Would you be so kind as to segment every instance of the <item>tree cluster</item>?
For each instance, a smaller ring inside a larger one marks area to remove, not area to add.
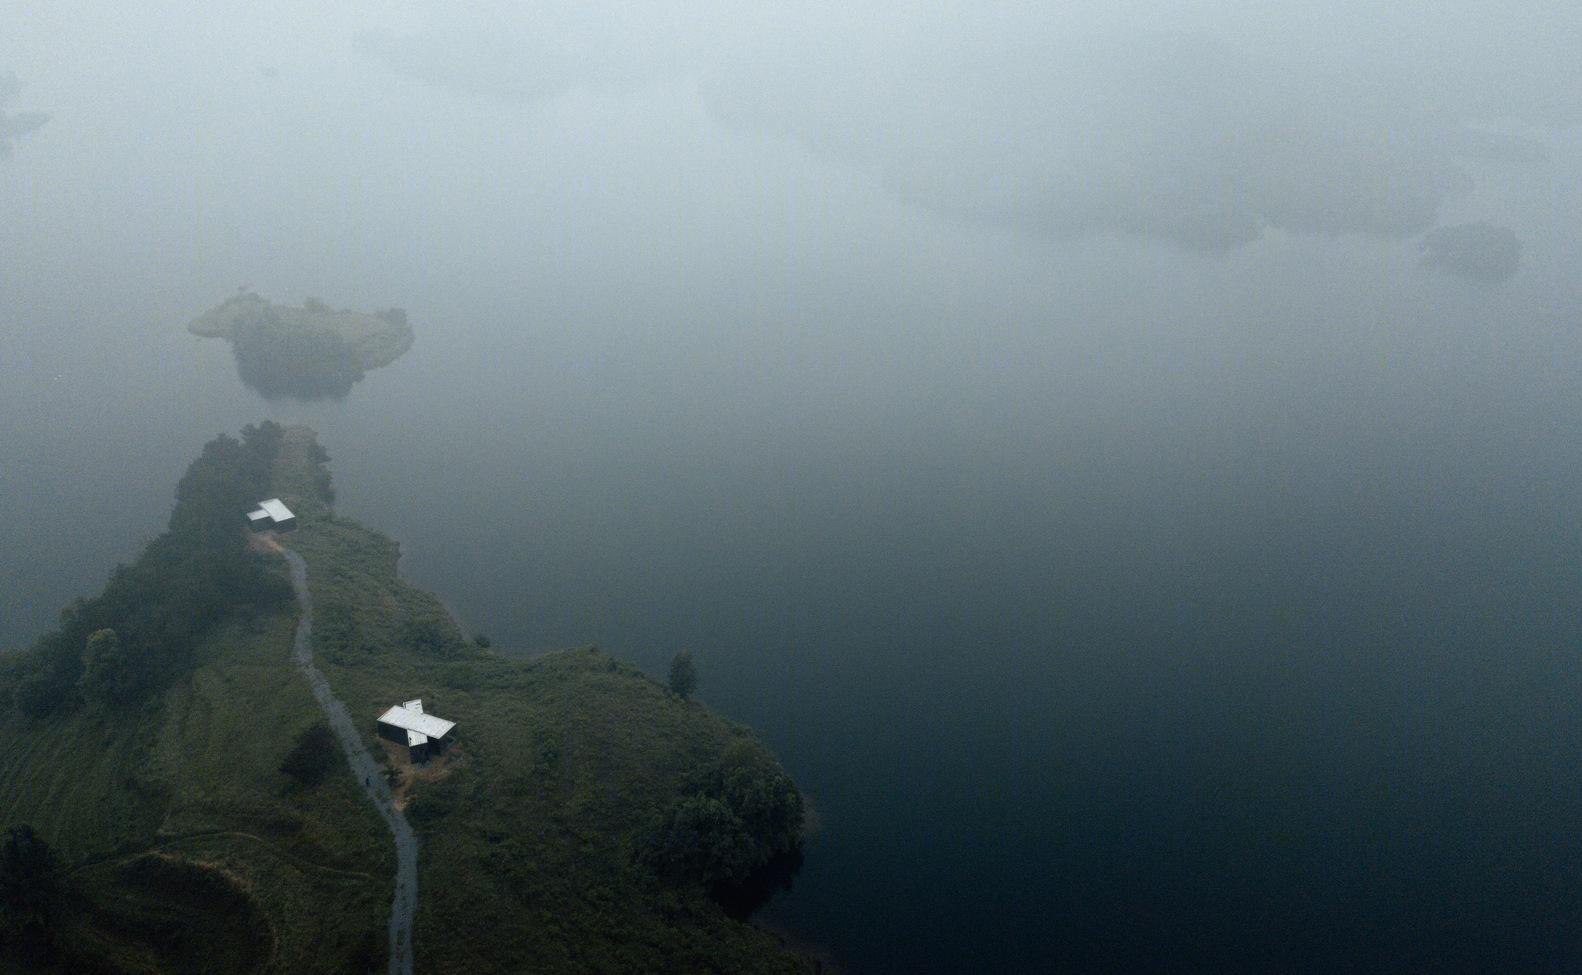
[[[134,702],[167,684],[190,663],[191,650],[208,627],[238,607],[270,605],[290,599],[289,586],[267,572],[261,557],[246,550],[242,514],[265,493],[282,432],[277,423],[245,428],[241,442],[224,434],[209,443],[181,480],[166,532],[149,543],[133,564],[116,566],[100,596],[74,600],[60,615],[58,625],[17,658],[7,662],[0,699],[34,718],[84,705],[107,710]]]
[[[4,843],[0,847],[0,970],[15,964],[22,971],[47,970],[57,961],[60,953],[52,935],[52,921],[59,890],[59,864],[57,855],[29,826],[7,828]]]
[[[241,379],[267,397],[290,396],[301,400],[345,396],[354,384],[364,376],[356,349],[338,333],[328,328],[286,326],[271,308],[262,316],[239,325],[233,336],[233,352]]]
[[[1487,284],[1499,283],[1512,277],[1519,269],[1522,243],[1508,227],[1481,221],[1437,228],[1426,234],[1421,242],[1425,263],[1466,279]]]
[[[0,159],[8,158],[11,154],[14,141],[19,137],[37,129],[50,120],[51,116],[47,113],[33,112],[25,112],[9,114],[0,110]],[[15,74],[10,72],[0,72],[0,107],[21,90],[22,85]]]
[[[106,628],[90,633],[83,654],[83,672],[78,681],[78,690],[84,702],[90,706],[106,710],[125,700],[133,698],[141,687],[144,678],[141,659],[129,651],[113,629]]]
[[[310,726],[299,735],[294,746],[282,762],[280,770],[294,780],[298,785],[309,788],[319,784],[336,765],[340,756],[339,748],[332,731],[325,722],[319,721]]]
[[[687,699],[696,687],[698,680],[698,675],[692,652],[682,649],[676,653],[671,662],[667,674],[667,686],[674,693],[683,699]]]
[[[52,849],[29,826],[7,828],[5,841],[0,848],[0,905],[10,912],[37,908],[51,896],[55,890],[58,859]]]
[[[439,612],[422,612],[409,617],[403,624],[402,633],[404,642],[416,654],[426,657],[456,657],[464,655],[468,651],[468,646],[449,617]]]
[[[663,811],[653,829],[649,849],[652,865],[660,875],[674,882],[699,884],[717,896],[724,889],[746,884],[754,873],[799,847],[803,831],[803,807],[800,792],[771,755],[748,740],[732,746],[696,776],[676,801]]]

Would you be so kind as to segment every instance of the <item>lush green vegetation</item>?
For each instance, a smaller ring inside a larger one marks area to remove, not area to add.
[[[1425,234],[1421,243],[1425,263],[1466,279],[1487,284],[1502,282],[1515,275],[1519,268],[1522,244],[1513,231],[1506,227],[1481,221],[1437,228]]]
[[[9,113],[0,110],[0,159],[7,159],[12,153],[13,145],[16,139],[44,125],[51,118],[47,113],[33,112]],[[11,72],[0,72],[0,108],[13,96],[22,90],[22,85],[15,74]]]
[[[230,338],[241,379],[269,398],[283,396],[307,399],[345,396],[367,370],[390,364],[410,347],[413,335],[403,309],[389,309],[370,315],[344,310],[334,311],[315,298],[306,298],[301,308],[273,304],[255,294],[245,293],[235,296],[196,319],[188,328],[197,335]]]
[[[259,319],[240,326],[233,336],[233,350],[240,379],[268,397],[289,396],[301,399],[345,396],[364,375],[359,365],[355,348],[336,332],[327,328],[288,328],[272,310]]]
[[[50,967],[59,953],[50,932],[60,899],[58,860],[53,850],[28,826],[8,828],[0,854],[0,963],[36,969]]]
[[[0,682],[0,705],[14,703],[27,717],[38,719],[87,705],[104,710],[132,704],[182,678],[194,662],[194,651],[210,627],[219,621],[285,607],[291,598],[289,586],[265,557],[247,550],[237,517],[269,490],[270,473],[282,436],[281,426],[269,422],[243,430],[242,441],[223,435],[208,444],[179,483],[167,531],[147,545],[134,564],[117,566],[100,596],[75,601],[60,614],[59,625],[22,656],[7,661]]]
[[[319,784],[332,772],[342,759],[340,748],[327,722],[321,721],[310,726],[299,735],[293,748],[282,762],[280,769],[302,786],[311,787]]]
[[[667,685],[673,693],[684,699],[689,697],[696,687],[698,679],[698,675],[691,651],[681,650],[673,657],[667,672]]]
[[[222,468],[241,485],[222,532],[188,509],[170,528],[205,539],[207,556],[245,567],[247,581],[224,580],[231,567],[209,562],[217,600],[154,680],[120,664],[163,628],[110,610],[115,600],[84,601],[67,623],[11,662],[0,682],[0,826],[26,827],[44,847],[59,894],[47,904],[49,938],[32,943],[32,967],[48,971],[382,971],[394,858],[383,825],[323,733],[322,714],[288,660],[295,606],[280,599],[284,564],[242,545],[241,514],[257,496],[279,495],[298,514],[299,530],[284,537],[309,565],[317,662],[362,728],[368,748],[381,755],[372,719],[389,704],[421,696],[428,711],[458,722],[456,745],[427,769],[393,769],[422,845],[415,951],[424,972],[799,972],[808,964],[720,906],[765,868],[795,856],[802,833],[802,799],[772,755],[753,735],[592,647],[529,660],[506,658],[464,638],[436,598],[400,582],[395,543],[333,513],[325,453],[306,429],[264,425],[203,453],[177,497],[203,509],[222,495],[213,458],[236,456]],[[142,560],[112,576],[151,579],[145,595],[166,609],[179,603]],[[0,908],[17,931],[46,908]],[[182,559],[159,561],[185,591]],[[76,665],[53,670],[72,640]],[[40,680],[56,680],[52,695],[34,688]]]

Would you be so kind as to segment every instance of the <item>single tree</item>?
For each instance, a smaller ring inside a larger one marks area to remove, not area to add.
[[[139,660],[134,648],[122,642],[113,629],[106,628],[90,633],[83,651],[83,666],[78,688],[84,700],[92,706],[104,709],[111,708],[136,696],[143,686],[143,661]]]
[[[280,770],[305,788],[317,785],[335,766],[340,755],[338,745],[330,728],[325,722],[319,721],[310,726],[299,735],[293,748],[281,763]]]
[[[668,688],[683,699],[688,698],[697,685],[698,676],[691,651],[681,650],[676,653],[670,664],[667,679]]]
[[[0,971],[56,971],[60,952],[53,933],[59,928],[55,915],[58,907],[59,861],[50,847],[27,826],[7,828],[0,850]]]
[[[4,843],[0,847],[0,907],[14,911],[38,910],[56,889],[58,860],[53,850],[28,826],[7,828]]]

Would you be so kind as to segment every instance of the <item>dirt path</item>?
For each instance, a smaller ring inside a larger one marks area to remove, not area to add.
[[[288,562],[299,608],[299,619],[292,651],[292,661],[307,680],[346,756],[356,779],[362,780],[365,791],[391,830],[397,852],[397,868],[394,898],[389,926],[390,957],[388,970],[391,975],[412,975],[411,930],[417,902],[417,837],[399,809],[380,769],[368,752],[344,704],[335,696],[323,674],[314,666],[311,637],[312,603],[307,584],[306,564],[300,555],[277,544],[277,548]]]
[[[219,837],[248,840],[266,848],[270,854],[306,873],[342,876],[373,880],[373,875],[365,871],[353,871],[330,866],[292,854],[276,841],[248,833],[231,830],[201,830],[185,834],[165,836],[150,844],[130,852],[112,854],[83,861],[74,865],[67,871],[67,875],[118,866],[144,856],[169,850],[176,847]]]

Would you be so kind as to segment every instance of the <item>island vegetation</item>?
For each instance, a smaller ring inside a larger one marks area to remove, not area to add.
[[[345,310],[333,310],[315,298],[306,298],[301,308],[276,304],[245,290],[196,318],[187,328],[199,336],[227,338],[231,343],[240,378],[267,398],[286,396],[301,399],[344,397],[366,372],[392,363],[410,348],[414,336],[403,309],[394,308],[368,314]]]
[[[1515,233],[1507,227],[1480,221],[1437,228],[1424,235],[1421,244],[1425,263],[1453,275],[1477,282],[1489,284],[1502,282],[1514,276],[1519,268],[1522,245]]]
[[[587,646],[529,659],[504,656],[463,637],[437,599],[398,578],[396,543],[334,512],[326,454],[308,429],[264,423],[210,442],[180,482],[169,528],[129,565],[116,568],[101,595],[68,606],[57,627],[25,651],[0,655],[0,811],[0,972],[383,972],[394,863],[389,836],[325,727],[323,714],[288,658],[296,612],[283,559],[248,539],[242,515],[257,498],[278,495],[296,512],[300,528],[285,539],[310,565],[317,664],[353,714],[370,752],[391,755],[386,772],[422,842],[414,953],[421,972],[807,972],[810,963],[741,918],[777,871],[799,862],[803,798],[758,738],[622,661]],[[424,768],[404,764],[376,738],[373,718],[391,703],[416,697],[459,724],[456,744]]]
[[[50,114],[39,112],[6,113],[3,109],[9,99],[22,90],[22,84],[13,72],[0,72],[0,159],[8,158],[12,154],[15,140],[41,127],[50,120]]]

